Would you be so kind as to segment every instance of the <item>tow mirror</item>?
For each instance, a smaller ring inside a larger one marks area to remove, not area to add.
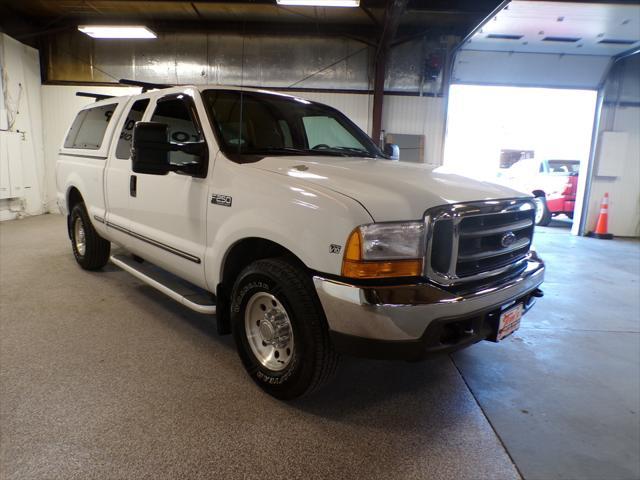
[[[132,152],[132,172],[156,175],[165,175],[171,171],[189,174],[198,174],[204,158],[208,152],[205,141],[182,143],[173,143],[168,140],[168,125],[156,122],[137,122],[133,129]],[[197,157],[196,161],[174,165],[169,161],[169,154],[173,150]]]
[[[400,158],[400,149],[398,145],[396,144],[389,143],[385,143],[384,149],[384,153],[388,156],[390,160],[399,160]]]
[[[158,175],[165,175],[171,170],[169,162],[169,152],[173,149],[168,139],[168,125],[155,122],[137,122],[134,127],[133,131],[132,148],[132,168],[133,172],[138,173]]]

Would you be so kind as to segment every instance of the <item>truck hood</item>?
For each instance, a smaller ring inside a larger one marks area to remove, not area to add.
[[[281,157],[267,157],[255,163],[249,164],[253,167],[287,176],[349,196],[363,205],[368,211],[375,221],[384,221],[420,219],[428,208],[452,203],[522,197],[527,195],[507,187],[475,180],[455,174],[442,171],[434,171],[435,167],[424,164],[364,158],[316,156],[283,156]]]

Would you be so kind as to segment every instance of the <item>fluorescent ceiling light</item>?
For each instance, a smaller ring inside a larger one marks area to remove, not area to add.
[[[277,0],[277,5],[300,6],[308,6],[331,7],[358,7],[361,0]]]
[[[142,39],[157,38],[156,34],[145,26],[127,25],[78,25],[78,30],[94,38],[104,38],[136,39]]]

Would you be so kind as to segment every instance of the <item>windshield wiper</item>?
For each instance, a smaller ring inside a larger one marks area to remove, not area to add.
[[[307,155],[310,153],[308,151],[301,149],[294,148],[288,147],[265,147],[267,148],[244,149],[241,150],[237,153],[246,154],[272,154],[283,153],[303,155]]]
[[[330,148],[336,150],[349,152],[353,154],[362,154],[360,155],[354,155],[352,156],[357,156],[374,158],[377,156],[366,150],[361,148],[353,147],[336,146]]]
[[[317,155],[340,156],[347,156],[343,152],[327,150],[302,149],[290,147],[268,147],[266,148],[262,148],[247,150],[242,150],[237,153],[244,154],[254,154],[258,155],[279,154],[308,155]]]

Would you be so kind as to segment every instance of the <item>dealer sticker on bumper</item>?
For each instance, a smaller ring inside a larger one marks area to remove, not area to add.
[[[500,315],[497,337],[497,341],[500,341],[517,330],[520,326],[524,308],[522,303],[520,303],[507,310]]]

